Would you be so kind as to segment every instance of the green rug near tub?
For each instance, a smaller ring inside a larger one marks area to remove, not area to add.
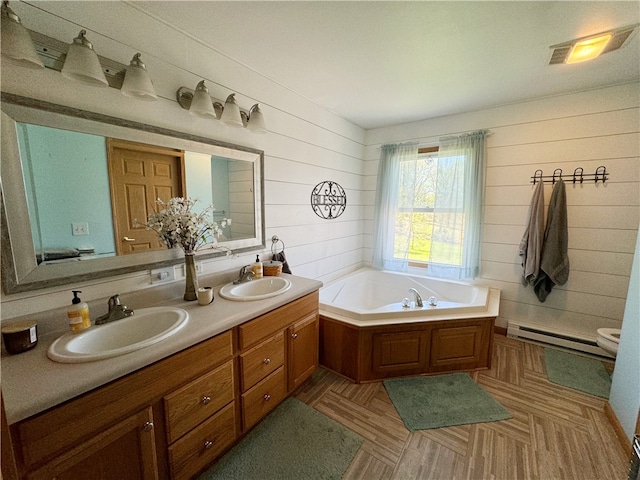
[[[363,438],[312,408],[293,398],[289,398],[261,422],[239,443],[234,447],[216,464],[200,476],[199,480],[260,480],[291,479],[320,480],[341,479],[363,442]]]
[[[545,363],[548,379],[552,382],[593,395],[609,399],[611,383],[611,379],[603,364],[598,360],[550,348],[545,348],[544,353]]]
[[[408,430],[412,431],[464,424],[496,421],[511,418],[509,412],[467,375],[463,373],[450,374],[425,377],[413,377],[389,380],[383,382],[388,393],[395,407]]]

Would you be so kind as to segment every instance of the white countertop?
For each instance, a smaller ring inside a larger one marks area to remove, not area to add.
[[[185,309],[189,314],[188,324],[174,335],[164,341],[131,353],[103,360],[74,364],[55,363],[46,356],[49,345],[65,331],[46,334],[39,337],[37,346],[32,350],[16,355],[3,354],[1,367],[2,373],[1,379],[2,391],[8,422],[12,424],[169,356],[312,292],[319,289],[323,284],[319,281],[284,274],[291,280],[292,286],[286,293],[267,299],[247,302],[228,301],[217,294],[221,286],[215,288],[215,300],[207,306],[201,306],[196,302],[188,302],[179,297],[156,299],[153,306],[173,306]],[[134,309],[152,305],[138,305],[130,299],[129,304]],[[135,298],[135,294],[131,294],[130,298]]]

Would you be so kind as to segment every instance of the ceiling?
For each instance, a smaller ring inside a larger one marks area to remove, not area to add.
[[[640,23],[640,1],[561,1],[539,2],[517,1],[476,2],[454,1],[377,2],[307,1],[298,2],[260,1],[150,1],[128,0],[127,5],[159,19],[261,75],[365,129],[382,127],[609,85],[640,81],[640,35],[635,33],[626,46],[589,62],[571,65],[549,65],[550,46],[611,29]]]
[[[369,2],[365,1],[343,2],[321,1],[299,2],[135,1],[136,7],[168,22],[268,78],[365,129],[392,125],[608,85],[640,80],[640,35],[635,34],[627,46],[592,61],[573,65],[548,65],[551,45],[640,22],[640,1],[537,2],[519,1],[477,2]]]

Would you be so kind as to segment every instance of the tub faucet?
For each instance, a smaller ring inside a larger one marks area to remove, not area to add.
[[[111,322],[129,317],[133,315],[134,311],[128,308],[120,303],[119,295],[117,294],[109,298],[108,303],[108,312],[104,315],[97,318],[95,322],[96,325],[106,324]]]
[[[239,277],[232,284],[236,285],[247,282],[253,279],[254,275],[253,271],[249,269],[251,265],[246,265],[241,268],[241,269],[239,273]]]
[[[423,307],[423,302],[421,297],[417,290],[414,288],[410,288],[409,291],[409,293],[413,293],[414,294],[415,302],[416,307]]]

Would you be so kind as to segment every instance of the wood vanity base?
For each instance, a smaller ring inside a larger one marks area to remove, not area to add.
[[[320,315],[320,364],[325,367],[357,383],[374,381],[386,378],[485,369],[490,368],[492,353],[492,335],[495,318],[485,318],[435,321],[379,326],[359,327]]]

